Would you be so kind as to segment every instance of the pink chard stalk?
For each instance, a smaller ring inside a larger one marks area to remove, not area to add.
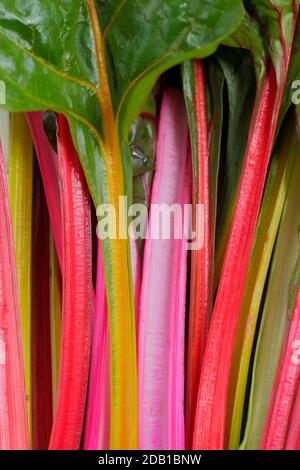
[[[138,367],[139,425],[139,447],[146,449],[183,449],[185,445],[184,434],[184,334],[187,254],[185,239],[176,240],[172,231],[170,240],[155,240],[149,236],[145,243],[140,310]],[[148,232],[158,229],[159,220],[151,217],[155,204],[177,204],[182,210],[184,202],[189,200],[188,130],[187,118],[182,95],[175,90],[167,90],[164,94],[161,108],[156,151],[156,170],[151,194],[150,222],[148,226]]]

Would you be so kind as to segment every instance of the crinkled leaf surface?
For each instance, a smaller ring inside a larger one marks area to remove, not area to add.
[[[99,178],[101,171],[99,144],[95,137],[102,139],[102,115],[98,104],[99,82],[93,31],[86,0],[47,0],[43,2],[36,0],[2,0],[0,7],[0,76],[7,84],[7,108],[16,111],[33,110],[49,108],[65,113],[72,121],[72,129],[94,200],[98,203],[104,197]],[[210,55],[221,40],[236,28],[243,14],[242,2],[238,0],[219,0],[202,2],[201,9],[197,0],[185,2],[174,0],[168,2],[141,0],[105,1],[96,1],[103,38],[106,48],[106,59],[114,112],[118,117],[119,127],[125,135],[158,76],[166,69],[188,57]]]

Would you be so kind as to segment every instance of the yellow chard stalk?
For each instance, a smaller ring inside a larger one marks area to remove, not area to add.
[[[124,270],[119,266],[130,266],[130,261],[128,240],[122,238],[118,237],[110,243],[109,249],[111,260],[111,269],[115,277],[112,296],[108,296],[108,303],[111,351],[111,425],[110,448],[115,449],[135,449],[137,445],[137,381],[136,358],[136,341],[134,311],[132,291],[132,282],[130,269]],[[127,229],[125,225],[125,208],[119,204],[119,197],[125,195],[125,190],[120,145],[118,135],[118,126],[113,110],[106,66],[105,52],[94,0],[86,0],[91,20],[94,36],[100,87],[98,91],[99,104],[103,114],[103,131],[104,137],[103,142],[99,142],[106,162],[107,178],[108,200],[120,214],[121,222],[117,221],[116,228],[116,234],[123,233]],[[107,266],[104,266],[106,280],[108,279]]]
[[[24,115],[20,113],[12,113],[10,123],[10,142],[9,165],[9,194],[11,209],[13,231],[16,259],[16,265],[19,295],[22,344],[24,359],[26,393],[27,397],[27,405],[30,437],[32,432],[31,421],[32,398],[31,389],[31,251],[32,229],[32,199],[33,177],[33,145],[31,137]]]
[[[0,138],[3,150],[4,157],[6,169],[7,169],[9,156],[9,136],[10,118],[10,114],[9,112],[0,110]]]

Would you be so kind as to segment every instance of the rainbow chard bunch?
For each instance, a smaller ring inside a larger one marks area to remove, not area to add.
[[[300,55],[299,1],[293,0],[169,0],[2,0],[0,6],[0,449],[300,449]]]

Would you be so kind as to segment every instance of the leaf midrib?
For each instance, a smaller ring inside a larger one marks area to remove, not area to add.
[[[99,96],[100,92],[94,85],[90,83],[72,76],[66,73],[60,71],[20,45],[11,38],[4,33],[2,28],[0,26],[0,34],[22,51],[25,55],[29,56],[34,60],[44,67],[52,72],[59,77],[66,79],[78,85],[89,89],[93,91],[99,100]],[[99,145],[100,149],[103,150],[103,140],[99,132],[95,126],[87,119],[83,116],[68,108],[66,112],[77,120],[83,123],[94,133]],[[29,98],[32,102],[36,102],[41,104],[47,109],[53,109],[53,104],[47,102],[36,96],[32,96],[26,89],[20,87],[19,83],[15,82],[9,75],[6,79],[19,89],[21,89],[23,94]],[[59,107],[56,107],[55,111],[64,113],[66,111],[63,109],[59,109]]]
[[[100,109],[103,110],[102,103],[103,97],[99,87],[88,81],[80,79],[58,69],[19,44],[6,34],[4,29],[0,27],[0,33],[9,41],[26,55],[30,57],[35,61],[59,77],[74,83],[92,91],[95,95],[100,105]],[[190,30],[190,26],[187,26],[178,39],[177,45],[165,52],[165,54],[135,77],[130,82],[121,97],[114,118],[114,122],[119,129],[119,124],[122,107],[128,95],[135,85],[146,75],[157,67],[169,56],[178,50]],[[115,11],[114,15],[108,23],[103,31],[101,40],[103,43],[103,49],[105,49],[105,43],[107,42],[107,38],[112,26],[116,21],[127,2],[127,0],[122,0],[122,1]],[[104,145],[103,137],[93,124],[87,119],[68,109],[68,112],[76,118],[83,122],[95,132],[101,148],[103,149]],[[95,5],[95,0],[85,0],[87,9],[89,13],[88,3]],[[93,33],[95,43],[96,42],[94,29],[90,18],[91,23],[90,26]],[[40,99],[34,98],[34,100],[43,103]],[[98,64],[98,73],[99,71],[99,65],[98,58],[96,57]],[[29,97],[29,95],[23,91],[24,94]],[[47,106],[51,108],[51,104]],[[113,108],[111,107],[113,115]],[[97,56],[96,50],[95,55]]]

